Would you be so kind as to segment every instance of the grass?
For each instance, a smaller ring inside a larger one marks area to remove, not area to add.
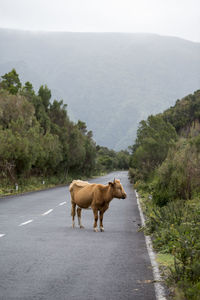
[[[24,183],[21,179],[17,184],[18,184],[18,190],[16,189],[16,185],[11,183],[5,182],[1,182],[0,189],[0,196],[4,196],[15,195],[23,193],[29,192],[46,189],[53,187],[59,184],[57,181],[53,182],[52,183],[52,179],[49,178],[45,180],[46,179],[43,179],[35,177],[31,177],[31,178],[24,180]],[[43,182],[44,180],[44,184]]]
[[[159,265],[166,268],[173,267],[174,265],[174,256],[170,254],[168,254],[158,253],[156,257],[156,259]]]
[[[172,254],[166,253],[162,253],[158,251],[156,254],[156,260],[162,273],[162,276],[166,279],[169,274],[169,269],[174,267],[174,257]],[[145,215],[147,212],[147,208],[149,204],[151,207],[150,195],[146,191],[140,190],[140,202],[142,209]]]
[[[23,193],[36,191],[55,187],[58,186],[71,184],[72,180],[77,179],[86,180],[89,178],[88,177],[78,174],[69,174],[66,176],[51,176],[47,177],[39,176],[32,176],[28,178],[23,178],[23,177],[16,179],[16,183],[18,184],[18,190],[16,190],[16,184],[11,182],[7,180],[9,179],[1,179],[0,184],[0,197],[8,196],[11,195],[15,195]],[[90,178],[94,178],[105,175],[106,174],[105,172],[101,172],[101,174],[95,174],[93,177],[91,174]]]

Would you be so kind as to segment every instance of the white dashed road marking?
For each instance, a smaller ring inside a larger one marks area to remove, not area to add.
[[[31,219],[18,225],[19,226],[23,226],[28,224],[34,221],[32,220],[34,219]],[[45,216],[51,213],[54,209],[49,209],[49,210],[45,212],[42,214],[40,215]],[[59,206],[63,206],[62,205],[66,204],[66,201],[59,203],[58,207]],[[7,234],[0,233],[0,238],[5,236]]]
[[[32,222],[33,222],[33,220],[29,220],[27,221],[22,223],[18,226],[23,226]]]
[[[61,206],[63,205],[66,204],[66,201],[64,202],[62,202],[58,205]]]
[[[53,211],[53,209],[51,209],[42,214],[42,216],[43,216],[47,215]]]

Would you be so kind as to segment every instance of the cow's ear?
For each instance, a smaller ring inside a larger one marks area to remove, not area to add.
[[[114,183],[112,182],[107,183],[111,186],[114,186]]]

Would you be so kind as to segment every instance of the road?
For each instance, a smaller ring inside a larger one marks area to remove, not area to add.
[[[82,222],[86,229],[71,228],[70,197],[67,186],[9,198],[0,199],[0,300],[16,299],[21,300],[27,299],[68,300],[124,300],[128,299],[141,300],[155,300],[152,270],[146,247],[143,233],[138,231],[138,224],[140,220],[135,193],[129,181],[127,172],[114,172],[91,181],[105,184],[119,177],[128,196],[125,200],[113,199],[108,210],[104,216],[104,224],[105,232],[93,233],[93,214],[91,210],[83,210],[82,215]]]

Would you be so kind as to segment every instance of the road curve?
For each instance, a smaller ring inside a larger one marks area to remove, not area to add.
[[[134,190],[128,180],[127,172],[115,172],[91,181],[105,184],[114,178],[120,178],[128,198],[124,200],[113,199],[109,209],[104,216],[104,233],[92,231],[93,219],[92,210],[85,210],[82,214],[82,222],[86,229],[71,229],[70,198],[67,186],[10,198],[0,199],[0,300],[16,299],[25,300],[37,299],[58,300],[101,300],[152,300],[156,299],[154,290],[152,270],[146,247],[143,233],[137,231],[140,219]]]

